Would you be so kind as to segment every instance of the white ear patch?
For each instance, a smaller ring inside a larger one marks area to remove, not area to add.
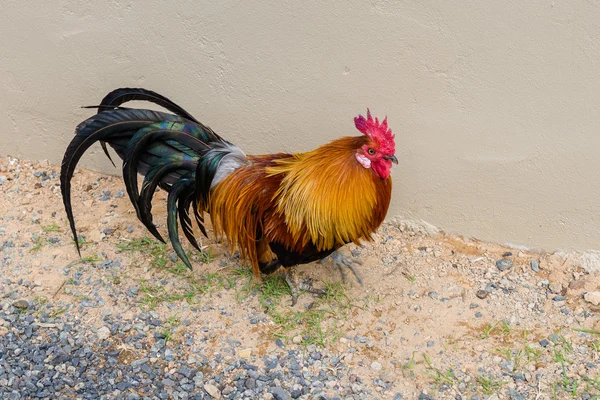
[[[371,160],[370,160],[365,156],[357,152],[356,154],[356,158],[361,165],[365,168],[367,168],[367,169],[371,167]]]

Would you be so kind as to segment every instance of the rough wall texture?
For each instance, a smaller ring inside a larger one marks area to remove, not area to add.
[[[399,166],[394,168],[395,190],[390,214],[425,220],[447,231],[498,241],[548,249],[600,249],[600,107],[600,4],[590,1],[388,1],[180,1],[171,6],[159,1],[114,1],[102,2],[63,0],[46,4],[5,0],[0,7],[4,18],[0,28],[0,117],[4,123],[0,133],[0,154],[59,162],[76,124],[91,113],[78,107],[97,103],[107,91],[120,86],[143,86],[167,95],[219,132],[250,152],[305,151],[340,135],[355,134],[352,117],[370,107],[377,115],[386,114],[397,138]],[[85,156],[83,166],[113,172],[97,147],[96,154]]]

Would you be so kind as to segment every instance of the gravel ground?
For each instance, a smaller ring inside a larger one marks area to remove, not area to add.
[[[277,274],[261,283],[251,280],[248,268],[219,243],[204,239],[201,253],[191,252],[195,271],[186,272],[169,247],[149,238],[130,205],[120,178],[78,170],[74,177],[73,199],[83,258],[77,256],[61,203],[57,166],[0,157],[0,394],[3,399],[65,398],[144,399],[488,399],[598,398],[600,391],[600,275],[581,266],[572,254],[536,252],[451,236],[427,226],[395,219],[381,228],[373,243],[348,247],[348,253],[362,261],[363,286],[357,285],[350,275],[345,285],[329,263],[299,267],[301,276],[328,291],[322,298],[305,293],[292,309],[285,285]],[[159,194],[152,208],[160,231],[165,232],[164,194]]]

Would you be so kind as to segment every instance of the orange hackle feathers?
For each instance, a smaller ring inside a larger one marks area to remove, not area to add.
[[[216,187],[210,201],[210,215],[216,235],[226,235],[233,250],[238,249],[241,255],[251,262],[253,271],[258,272],[258,261],[265,262],[273,258],[273,254],[266,243],[273,242],[281,243],[290,251],[301,252],[307,245],[315,246],[317,251],[338,248],[349,242],[360,243],[361,238],[370,240],[372,234],[383,221],[389,206],[392,185],[391,178],[381,179],[371,171],[363,168],[355,159],[356,150],[369,141],[368,137],[343,137],[310,152],[291,154],[278,154],[249,158],[249,164],[238,169]]]

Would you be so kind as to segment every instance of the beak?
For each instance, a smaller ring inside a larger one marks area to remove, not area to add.
[[[396,157],[394,156],[396,155],[390,155],[388,156],[384,156],[383,158],[387,160],[389,160],[396,164],[398,164],[398,161]]]

